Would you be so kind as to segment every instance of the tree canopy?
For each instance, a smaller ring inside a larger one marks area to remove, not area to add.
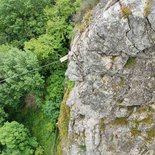
[[[15,45],[19,46],[19,47],[23,46],[24,41],[26,41],[34,37],[36,37],[45,32],[46,17],[44,15],[44,9],[46,6],[51,4],[50,0],[2,0],[0,2],[0,44],[5,43],[11,42]]]
[[[28,130],[21,124],[17,123],[19,122],[11,121],[13,122],[6,122],[0,129],[0,143],[2,146],[2,150],[1,154],[4,155],[30,155],[34,154],[34,152],[38,146],[38,144],[35,138],[30,136],[30,134]]]
[[[72,34],[73,26],[71,19],[72,15],[76,12],[77,6],[80,4],[76,2],[78,1],[62,0],[57,0],[55,5],[52,7],[46,7],[45,12],[46,18],[47,16],[46,34],[44,34],[38,37],[39,38],[34,38],[29,41],[25,43],[25,48],[30,50],[34,52],[37,56],[40,61],[44,61],[48,59],[52,60],[55,59],[59,58],[59,57],[64,55],[67,53],[70,46],[70,42]]]
[[[78,9],[82,0],[0,0],[0,155],[49,155],[52,151],[54,155],[56,150],[54,147],[57,143],[56,141],[58,136],[56,124],[59,115],[60,107],[64,93],[65,73],[67,63],[55,63],[63,56],[67,54],[70,49],[70,44],[73,33],[73,29],[74,25],[72,16]]]
[[[0,128],[6,120],[6,119],[8,116],[8,114],[4,111],[3,107],[0,107]]]
[[[35,95],[36,94],[37,95],[42,86],[43,82],[43,81],[38,71],[28,72],[35,69],[39,67],[39,65],[36,57],[32,52],[28,51],[22,51],[16,48],[12,48],[3,46],[4,51],[0,53],[0,79],[7,79],[4,81],[5,82],[0,84],[0,105],[2,106],[6,106],[17,107],[21,102],[24,98],[26,94],[31,93]],[[19,75],[21,76],[16,76]]]

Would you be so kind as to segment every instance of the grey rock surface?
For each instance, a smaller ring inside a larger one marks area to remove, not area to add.
[[[66,146],[64,154],[71,155],[155,155],[155,1],[147,0],[112,0],[108,1],[102,0],[96,7],[93,12],[93,18],[90,24],[83,33],[78,32],[72,42],[71,50],[69,53],[69,63],[66,75],[71,80],[75,80],[75,85],[69,96],[67,103],[71,109],[71,115],[69,127],[69,134],[68,136],[71,142],[69,146]],[[130,14],[125,15],[123,9],[127,9]],[[150,11],[149,12],[146,17],[146,11]],[[151,3],[150,8],[147,4]]]

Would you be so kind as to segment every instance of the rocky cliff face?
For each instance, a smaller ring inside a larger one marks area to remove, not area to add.
[[[155,0],[103,0],[97,5],[92,14],[93,18],[89,26],[81,33],[77,34],[72,43],[72,47],[69,53],[69,64],[66,74],[70,80],[75,80],[75,85],[70,94],[67,103],[71,110],[71,112],[68,137],[70,142],[69,145],[63,148],[64,154],[71,155],[155,155]]]

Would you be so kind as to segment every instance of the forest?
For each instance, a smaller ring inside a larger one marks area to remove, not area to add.
[[[70,43],[73,33],[74,22],[73,17],[80,7],[81,0],[17,0],[1,0],[0,3],[0,155],[52,155],[56,154],[56,148],[58,136],[58,130],[56,124],[57,123],[60,109],[60,105],[62,101],[64,93],[64,89],[70,82],[65,77],[66,63],[60,63],[59,59],[67,54],[70,47]]]
[[[75,25],[81,30],[83,29],[81,22],[86,11],[93,7],[97,1],[91,0],[84,1],[80,0],[5,0],[1,0],[0,3],[0,155],[50,155],[61,154],[61,152],[57,146],[60,140],[58,125],[58,117],[63,120],[67,116],[60,115],[60,108],[63,98],[65,92],[70,90],[74,86],[74,81],[69,81],[65,76],[65,72],[67,65],[66,61],[62,63],[58,60],[67,54],[70,48],[70,44],[76,30]],[[62,129],[66,126],[62,124]]]

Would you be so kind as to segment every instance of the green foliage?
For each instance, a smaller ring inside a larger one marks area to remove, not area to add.
[[[35,39],[30,40],[30,41],[25,43],[25,49],[28,49],[35,53],[40,61],[44,62],[45,60],[47,63],[48,57],[52,58],[49,60],[52,61],[58,60],[59,56],[60,57],[58,52],[54,50],[57,49],[55,50],[60,50],[61,46],[61,42],[60,44],[54,37],[47,34],[43,34],[45,35],[41,35],[38,39],[33,38]]]
[[[70,92],[71,91],[75,84],[75,81],[67,80],[66,79],[65,83],[67,90],[68,88]]]
[[[46,98],[45,100],[46,102],[43,108],[44,113],[51,118],[53,122],[56,122],[57,121],[60,109],[60,104],[62,100],[63,96],[64,88],[64,82],[63,84],[64,78],[64,71],[62,70],[57,70],[48,78],[47,85],[48,85],[46,94]]]
[[[66,63],[58,63],[54,65],[51,65],[41,70],[36,70],[33,72],[28,72],[41,66],[55,61],[67,54],[69,48],[72,35],[73,26],[72,19],[73,15],[78,9],[82,0],[57,0],[51,5],[51,0],[0,0],[0,44],[6,44],[0,46],[0,81],[5,80],[0,83],[0,106],[5,108],[9,114],[8,120],[15,120],[19,122],[8,122],[4,124],[4,122],[7,116],[2,108],[0,108],[0,125],[2,126],[0,129],[0,150],[4,149],[0,154],[5,155],[43,155],[41,154],[47,155],[54,154],[57,137],[56,122],[57,122],[60,109],[60,104],[62,100],[64,91],[64,74],[66,67]],[[68,127],[70,115],[70,109],[66,105],[66,100],[75,82],[69,81],[67,84],[67,89],[61,109],[61,114],[59,118],[59,128],[61,128],[60,138],[66,138],[68,133]],[[40,106],[28,107],[28,101],[31,106],[35,103]],[[19,123],[23,123],[28,128],[30,132],[26,129]],[[36,139],[30,137],[30,133],[37,138],[38,142],[37,144]],[[41,97],[42,105],[36,98]],[[43,80],[40,74],[44,75],[45,84]],[[20,50],[17,48],[25,49],[25,51]],[[10,77],[14,77],[9,79],[3,80]],[[19,47],[15,48],[11,46]]]
[[[7,42],[13,42],[14,45],[22,46],[24,42],[45,32],[45,29],[46,19],[44,15],[44,9],[46,5],[50,5],[50,0],[5,0],[1,0],[0,3],[0,31],[2,43]]]
[[[36,155],[43,155],[44,151],[42,147],[40,146],[36,149],[35,154]]]
[[[0,109],[0,128],[2,126],[8,116],[8,115],[1,106]]]
[[[76,10],[78,6],[77,2],[74,2],[74,3],[69,0],[58,0],[54,6],[52,7],[46,7],[45,12],[46,17],[48,21],[47,22],[46,30],[46,34],[42,35],[36,39],[35,38],[25,43],[25,48],[30,50],[34,52],[37,56],[39,60],[43,62],[49,60],[47,61],[52,61],[57,59],[66,54],[68,51],[69,46],[71,37],[72,35],[73,26],[71,24],[71,17],[73,13],[75,13]]]
[[[16,111],[16,116],[15,120],[19,122],[24,124],[30,131],[33,136],[36,137],[38,142],[42,147],[37,148],[36,153],[39,151],[44,150],[44,155],[51,155],[51,151],[52,147],[53,146],[55,142],[54,143],[55,137],[55,124],[43,113],[41,109],[37,108],[32,108],[30,109],[22,109],[17,112]]]
[[[73,13],[73,6],[71,1],[69,0],[57,0],[55,5],[53,7],[49,8],[50,7],[46,8],[45,12],[47,16],[48,14],[48,17],[55,21],[57,21],[52,17],[59,17],[57,16],[67,18]]]
[[[10,154],[15,155],[30,155],[34,154],[35,149],[37,148],[38,144],[35,138],[31,137],[29,132],[28,131],[23,125],[18,123],[14,121],[12,122],[6,122],[0,129],[0,144],[1,144],[3,149],[2,150],[2,155],[6,155]]]
[[[13,107],[17,107],[28,93],[30,93],[30,92],[35,95],[38,96],[42,87],[43,81],[38,71],[37,71],[30,73],[27,72],[31,70],[35,69],[39,67],[37,59],[35,55],[29,51],[21,51],[16,48],[11,48],[10,50],[6,51],[0,52],[0,79],[4,79],[12,77],[15,77],[11,79],[7,79],[4,83],[0,84],[0,103],[1,105],[5,105]],[[22,76],[15,76],[18,74],[22,74]],[[27,73],[25,74],[22,73]]]

